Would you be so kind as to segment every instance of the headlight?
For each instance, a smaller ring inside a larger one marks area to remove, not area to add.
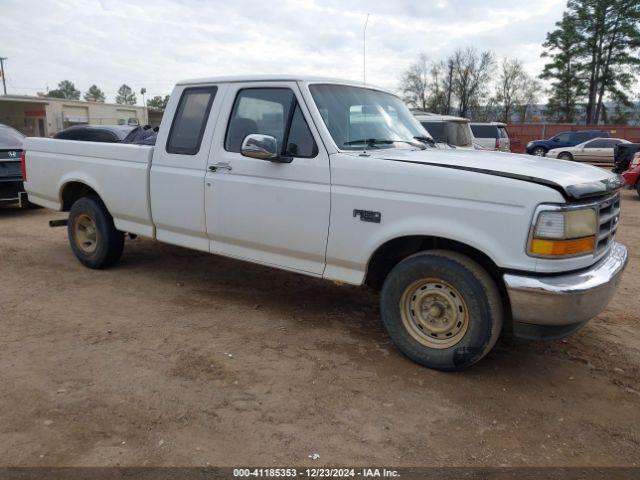
[[[533,141],[529,141],[531,142],[528,142],[526,146],[527,148],[531,146],[533,143]]]
[[[539,208],[533,225],[528,247],[528,253],[533,256],[540,257],[567,257],[594,253],[596,245],[596,237],[598,230],[597,214],[594,208],[583,208],[579,209],[548,206],[544,206]]]

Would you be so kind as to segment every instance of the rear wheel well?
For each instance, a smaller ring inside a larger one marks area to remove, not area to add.
[[[506,290],[502,278],[502,272],[489,256],[477,249],[461,242],[440,237],[430,236],[405,236],[388,241],[379,247],[372,256],[369,262],[365,281],[366,285],[376,290],[380,289],[387,275],[399,262],[412,255],[422,251],[437,249],[453,251],[465,255],[474,260],[484,268],[495,282],[502,295],[506,296]]]
[[[69,211],[74,202],[83,197],[95,195],[98,196],[97,192],[87,185],[80,182],[70,182],[65,184],[61,193],[62,207],[62,211]]]

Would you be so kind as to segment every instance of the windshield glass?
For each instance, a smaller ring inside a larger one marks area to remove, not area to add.
[[[346,150],[361,150],[365,148],[392,148],[404,145],[411,148],[411,144],[420,144],[417,139],[428,137],[427,133],[419,124],[401,100],[390,94],[365,88],[330,84],[316,84],[309,87],[319,111],[330,133],[338,148]]]
[[[469,124],[465,122],[455,121],[439,121],[429,122],[421,121],[423,127],[429,132],[436,142],[443,143],[459,147],[468,147],[472,146],[473,139]]]

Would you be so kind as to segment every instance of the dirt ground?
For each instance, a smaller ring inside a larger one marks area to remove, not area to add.
[[[473,368],[462,373],[438,373],[411,363],[394,348],[379,321],[376,295],[370,292],[140,239],[128,241],[121,264],[107,271],[93,271],[80,266],[68,247],[65,228],[49,229],[47,221],[65,215],[46,210],[0,209],[0,466],[21,466],[320,465],[469,466],[636,466],[640,464],[640,307],[637,282],[640,277],[640,201],[634,192],[624,192],[619,240],[629,245],[631,260],[619,292],[607,310],[576,335],[554,344],[501,341],[490,355]]]

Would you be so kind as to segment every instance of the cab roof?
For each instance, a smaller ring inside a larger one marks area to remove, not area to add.
[[[273,82],[280,81],[314,83],[326,83],[353,86],[373,89],[385,92],[397,96],[396,94],[384,88],[374,85],[358,81],[317,76],[284,74],[272,74],[268,75],[237,75],[199,78],[182,80],[177,83],[178,86],[191,85],[197,85],[221,83],[258,82]]]

